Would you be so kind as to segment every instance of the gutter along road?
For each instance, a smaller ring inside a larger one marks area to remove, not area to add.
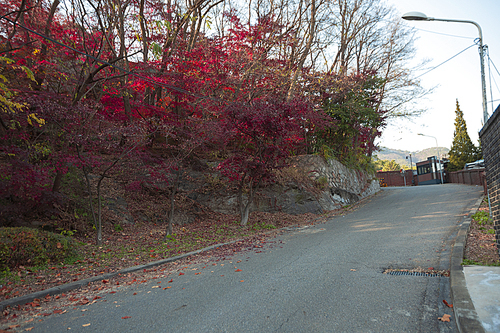
[[[414,187],[385,188],[351,213],[331,219],[325,223],[287,232],[277,237],[272,244],[236,254],[230,259],[188,265],[181,276],[178,272],[145,283],[121,288],[115,294],[103,294],[97,303],[74,308],[69,306],[65,314],[48,316],[42,321],[33,321],[28,326],[34,326],[31,332],[79,332],[418,332],[457,332],[452,310],[443,304],[443,299],[452,304],[450,293],[450,281],[449,277],[397,276],[382,273],[387,268],[413,269],[417,267],[447,270],[450,265],[450,252],[459,227],[468,211],[482,194],[481,188],[465,185],[448,184]],[[444,314],[451,315],[451,322],[442,322],[437,319]]]

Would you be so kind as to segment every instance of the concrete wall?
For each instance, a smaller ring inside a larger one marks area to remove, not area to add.
[[[480,137],[482,145],[483,157],[485,161],[486,177],[492,211],[494,226],[496,237],[497,247],[500,253],[500,106],[499,106],[484,126],[480,132]]]

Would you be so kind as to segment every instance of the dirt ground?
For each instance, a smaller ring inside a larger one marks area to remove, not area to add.
[[[472,219],[469,232],[467,238],[464,258],[464,262],[468,264],[491,265],[500,266],[500,258],[494,234],[488,231],[492,229],[491,221],[483,223]],[[487,202],[483,201],[478,211],[489,213],[489,208]]]

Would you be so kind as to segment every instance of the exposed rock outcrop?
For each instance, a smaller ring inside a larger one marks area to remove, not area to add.
[[[276,183],[260,189],[255,197],[251,211],[278,212],[293,214],[313,213],[318,214],[337,209],[356,202],[365,197],[379,191],[379,182],[374,176],[361,171],[350,169],[335,160],[326,160],[322,157],[317,155],[295,156],[291,161],[291,166],[281,172]],[[229,187],[227,181],[215,173],[209,173],[214,165],[209,166],[209,162],[203,162],[207,165],[203,172],[191,170],[183,177],[179,187],[174,219],[176,225],[192,224],[200,215],[211,211],[228,214],[238,214],[239,210],[237,196],[235,189]],[[106,210],[110,212],[115,222],[122,224],[134,223],[134,220],[161,223],[166,222],[169,202],[168,196],[154,195],[155,190],[152,190],[154,200],[163,200],[165,205],[159,212],[148,212],[136,209],[131,216],[128,210],[127,202],[120,197],[110,198],[105,201]],[[168,191],[166,187],[161,191]]]
[[[337,209],[345,205],[353,204],[363,198],[379,191],[379,182],[374,176],[362,171],[354,170],[348,168],[336,160],[326,160],[322,157],[317,155],[306,155],[293,158],[291,168],[296,168],[296,172],[302,175],[311,182],[306,184],[295,181],[289,181],[284,184],[277,184],[261,189],[255,199],[253,210],[272,212],[283,212],[291,214],[314,213],[318,214],[331,210]],[[220,192],[216,194],[197,196],[196,201],[214,211],[225,213],[236,213],[238,208],[236,194]]]

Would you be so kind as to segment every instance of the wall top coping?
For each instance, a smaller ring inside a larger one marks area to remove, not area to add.
[[[485,170],[485,168],[474,168],[470,169],[465,169],[449,172],[450,174],[454,173],[458,173],[475,172],[484,172]]]
[[[499,105],[491,116],[486,123],[487,124],[484,124],[482,129],[480,130],[479,135],[481,137],[484,135],[490,125],[492,125],[497,117],[500,117],[500,105]]]

